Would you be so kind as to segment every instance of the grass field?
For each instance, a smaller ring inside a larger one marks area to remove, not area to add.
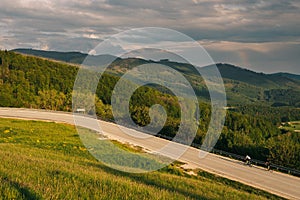
[[[260,190],[201,171],[198,171],[198,176],[191,176],[186,173],[175,164],[170,165],[156,172],[141,174],[133,174],[117,171],[105,166],[90,155],[86,148],[83,146],[74,126],[48,122],[26,121],[10,119],[0,119],[0,199],[254,199],[280,199],[280,198]],[[113,142],[128,151],[141,151],[119,143]]]

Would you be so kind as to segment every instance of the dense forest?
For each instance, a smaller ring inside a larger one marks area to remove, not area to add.
[[[287,90],[283,91],[275,88],[266,94],[262,91],[258,91],[263,95],[262,102],[266,101],[265,96],[273,99],[280,95],[280,102],[291,101],[290,105],[294,105],[294,107],[285,106],[273,107],[268,104],[256,102],[256,103],[247,104],[247,100],[244,104],[236,104],[228,109],[224,128],[217,144],[216,148],[242,155],[248,154],[254,158],[262,160],[270,159],[274,163],[289,167],[300,169],[300,134],[295,132],[284,130],[278,128],[282,122],[286,122],[300,120],[300,116],[299,109],[295,107],[298,102],[294,102],[290,95],[293,94],[292,90]],[[67,64],[36,57],[21,55],[16,53],[5,51],[0,51],[0,106],[5,107],[21,107],[68,111],[72,111],[72,94],[74,82],[78,71],[78,67]],[[163,88],[159,88],[151,86],[144,86],[137,89],[131,98],[130,105],[130,109],[132,120],[142,127],[150,123],[149,108],[155,104],[161,104],[167,111],[168,117],[163,129],[160,132],[160,134],[172,137],[176,134],[180,121],[180,109],[176,97],[170,92]],[[99,118],[105,120],[114,121],[111,108],[111,96],[113,88],[118,81],[120,77],[117,73],[108,72],[100,79],[95,97],[96,113]],[[200,101],[200,115],[199,126],[195,142],[201,144],[207,131],[211,113],[209,104],[204,101]],[[204,91],[205,86],[198,84],[193,85],[199,89],[199,94]],[[233,80],[224,80],[227,84]],[[226,89],[232,91],[231,87]],[[195,77],[191,80],[196,81]],[[299,82],[294,81],[295,85]],[[241,86],[247,86],[247,83]]]

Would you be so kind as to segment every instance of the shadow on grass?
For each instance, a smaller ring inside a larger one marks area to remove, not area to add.
[[[154,178],[154,175],[151,175],[150,176],[153,176],[150,178],[148,174],[140,174],[128,173],[116,170],[108,167],[101,164],[89,163],[88,165],[99,168],[106,172],[117,176],[130,178],[132,180],[136,182],[155,187],[157,188],[166,190],[170,192],[175,192],[182,195],[195,199],[203,200],[207,200],[211,199],[200,195],[195,192],[187,191],[183,189],[179,188],[175,188],[171,185],[167,185],[163,180]]]
[[[7,184],[11,187],[16,189],[19,193],[22,198],[23,199],[34,200],[38,200],[43,199],[37,195],[28,188],[22,186],[18,183],[14,181],[8,180],[10,179],[6,176],[4,176],[0,175],[0,181]]]
[[[155,175],[143,174],[137,174],[122,172],[108,167],[102,164],[88,163],[88,165],[93,166],[99,168],[108,173],[113,174],[117,176],[126,177],[131,179],[137,182],[162,189],[172,192],[176,191],[179,194],[192,198],[196,199],[207,200],[211,198],[200,195],[193,191],[187,191],[183,189],[179,188],[175,188],[171,185],[169,185],[160,178],[154,178]],[[259,189],[254,188],[250,186],[225,178],[206,172],[201,170],[197,173],[200,177],[209,179],[217,183],[228,186],[237,190],[241,190],[246,192],[250,194],[254,194],[265,197],[268,199],[281,199],[283,200],[286,199],[278,196]],[[172,173],[172,169],[166,168],[159,171],[166,172],[171,175],[171,174],[180,176],[185,177],[185,175],[181,175],[176,172]]]
[[[197,173],[199,176],[213,180],[224,185],[227,185],[240,191],[243,191],[260,196],[266,197],[268,199],[280,199],[284,200],[286,198],[283,198],[274,194],[269,193],[263,190],[258,189],[244,184],[240,183],[236,181],[232,180],[222,177],[206,172],[201,170]]]

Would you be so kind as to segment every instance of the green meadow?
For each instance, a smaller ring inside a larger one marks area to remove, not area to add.
[[[11,119],[0,119],[0,199],[140,199],[252,199],[281,199],[281,198],[263,191],[198,170],[194,172],[198,175],[190,175],[184,170],[180,168],[179,163],[172,164],[158,171],[148,173],[136,174],[121,172],[108,167],[94,158],[82,143],[74,126],[50,122],[27,121]],[[115,145],[119,146],[122,150],[130,152],[141,152],[140,148],[132,147],[113,141]],[[108,151],[104,147],[102,151]],[[152,160],[154,163],[159,161]],[[151,158],[145,157],[146,160]]]

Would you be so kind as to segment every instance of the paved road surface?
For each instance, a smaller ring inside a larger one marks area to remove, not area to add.
[[[243,163],[213,154],[209,154],[204,158],[200,158],[199,155],[200,150],[190,147],[189,147],[185,153],[180,157],[179,161],[185,162],[192,166],[211,172],[215,174],[253,186],[290,199],[300,199],[300,178],[294,177],[286,174],[275,172],[269,172],[262,168],[245,166]],[[169,143],[170,141],[155,137],[141,138],[137,138],[123,133],[115,124],[102,121],[98,121],[100,124],[104,134],[114,139],[140,146],[151,151],[154,151]],[[54,121],[74,124],[73,115],[69,113],[44,111],[40,110],[19,109],[13,108],[0,108],[0,117],[5,117],[29,119]],[[144,135],[145,134],[137,132],[136,134]]]

